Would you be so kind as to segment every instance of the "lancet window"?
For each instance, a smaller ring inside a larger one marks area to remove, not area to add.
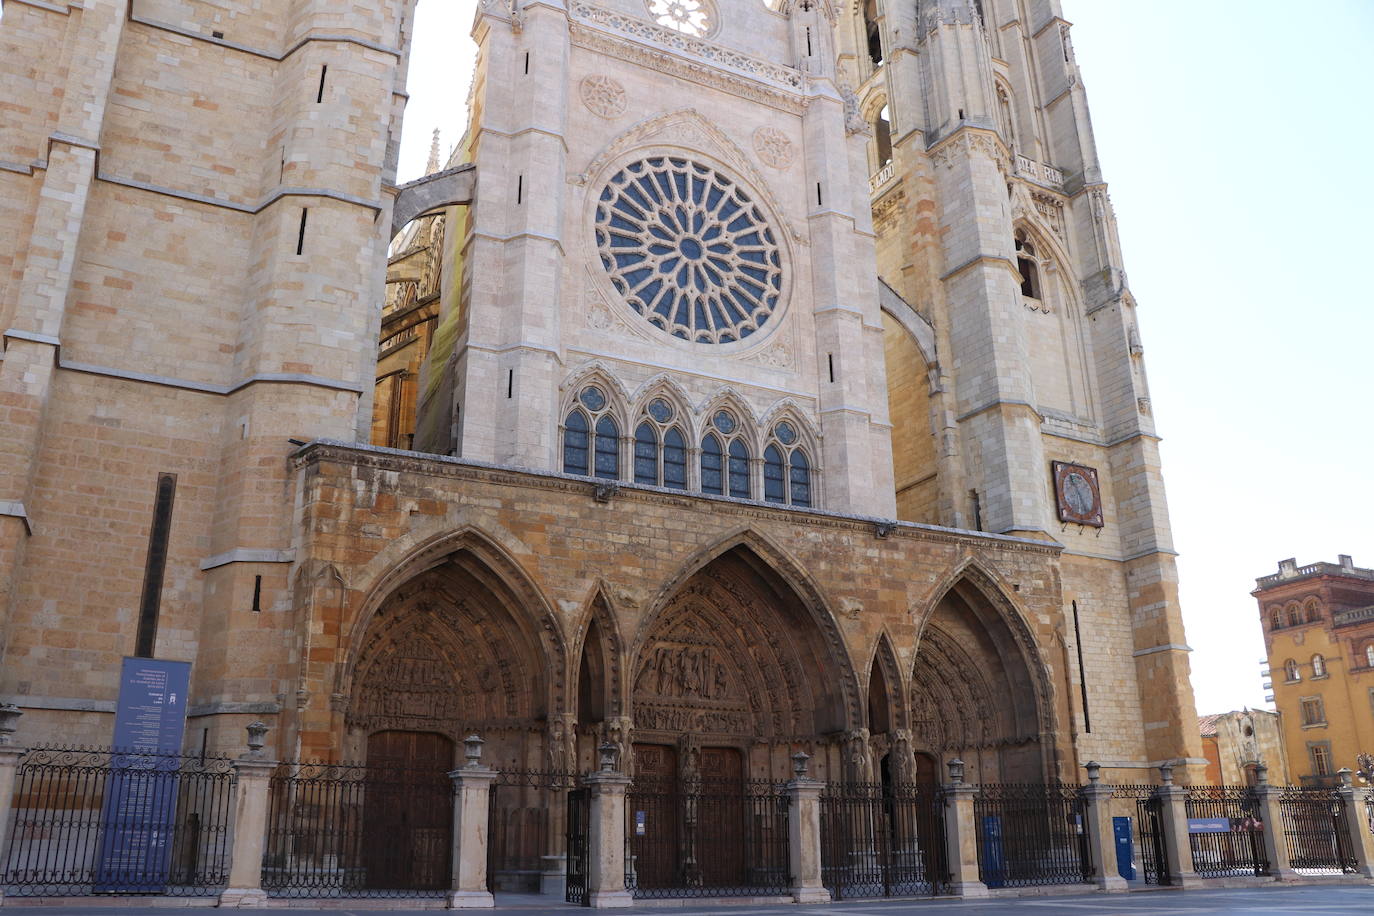
[[[791,422],[783,420],[774,427],[771,438],[764,452],[764,497],[766,501],[808,507],[812,505],[811,486],[811,467],[805,452],[799,445],[797,431]]]
[[[752,497],[749,471],[750,451],[742,437],[739,422],[731,411],[722,409],[716,411],[711,418],[710,427],[703,437],[701,445],[701,479],[703,492],[740,498]]]
[[[563,469],[565,473],[593,476],[609,479],[619,479],[619,427],[609,410],[609,401],[604,391],[596,385],[588,385],[578,393],[577,402],[565,418],[563,440]]]
[[[671,403],[663,398],[655,398],[649,402],[635,432],[634,451],[634,479],[636,483],[662,486],[682,490],[687,489],[687,440],[677,422],[676,411]]]
[[[1015,235],[1015,245],[1017,266],[1021,279],[1021,292],[1024,297],[1038,300],[1042,298],[1042,290],[1037,255],[1035,246],[1024,230],[1018,230]]]

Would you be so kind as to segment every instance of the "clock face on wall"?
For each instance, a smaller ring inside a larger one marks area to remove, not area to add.
[[[1062,522],[1099,527],[1104,525],[1102,505],[1097,470],[1090,467],[1055,460],[1052,465],[1058,516]]]

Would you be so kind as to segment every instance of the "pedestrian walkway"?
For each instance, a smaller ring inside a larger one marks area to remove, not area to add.
[[[765,916],[769,914],[833,914],[837,916],[1035,916],[1167,916],[1251,914],[1270,916],[1351,916],[1374,914],[1374,887],[1304,886],[1181,891],[1168,889],[1127,894],[1081,894],[980,900],[937,899],[904,900],[869,900],[802,906],[791,904],[767,905],[682,901],[686,906],[638,906],[613,912],[629,915],[652,914],[659,916]],[[134,899],[117,906],[89,906],[67,902],[38,906],[5,904],[4,916],[130,916],[137,913],[167,912],[167,906],[142,906]],[[498,895],[495,912],[505,916],[540,916],[551,913],[575,914],[584,910],[532,895]],[[434,909],[398,909],[370,910],[353,901],[345,905],[236,910],[245,916],[279,916],[292,912],[325,912],[341,916],[349,914],[382,913],[392,916],[435,913]]]

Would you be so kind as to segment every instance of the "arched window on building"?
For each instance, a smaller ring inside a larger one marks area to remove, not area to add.
[[[716,411],[711,420],[711,427],[702,439],[701,465],[702,492],[750,499],[751,493],[749,469],[750,451],[740,435],[741,431],[739,422],[731,411],[722,409]]]
[[[807,507],[812,505],[810,463],[804,451],[798,444],[798,433],[791,422],[783,420],[774,427],[770,441],[764,453],[764,497],[767,501]]]
[[[1276,630],[1282,627],[1282,618],[1280,609],[1276,607],[1270,610],[1270,630]]]
[[[1364,651],[1365,663],[1369,668],[1374,668],[1374,642],[1367,644]]]
[[[1321,603],[1317,598],[1313,597],[1308,599],[1304,602],[1304,621],[1308,623],[1318,622],[1321,618]]]
[[[1039,300],[1042,295],[1037,254],[1034,244],[1029,238],[1024,230],[1017,230],[1015,237],[1015,244],[1017,268],[1021,278],[1021,292],[1024,297]]]
[[[873,125],[878,169],[882,167],[893,160],[890,115],[888,106],[884,104],[877,112]]]
[[[619,426],[609,412],[609,402],[604,391],[596,385],[588,385],[579,392],[576,404],[565,417],[563,433],[563,469],[565,473],[593,476],[609,479],[619,479]]]
[[[1301,625],[1303,622],[1301,606],[1295,602],[1287,606],[1287,618],[1288,626],[1292,627]]]
[[[1326,665],[1324,657],[1321,653],[1313,655],[1311,660],[1312,670],[1312,676],[1315,678],[1321,678],[1327,675]]]
[[[874,68],[882,64],[884,58],[879,20],[879,13],[877,0],[864,0],[863,7],[864,23],[869,55]]]
[[[1301,680],[1300,672],[1297,662],[1293,659],[1288,659],[1284,664],[1285,680],[1288,682],[1296,682]]]
[[[644,416],[636,429],[634,448],[634,482],[683,490],[687,488],[686,471],[687,457],[686,438],[676,423],[676,411],[665,398],[654,398],[646,407]]]

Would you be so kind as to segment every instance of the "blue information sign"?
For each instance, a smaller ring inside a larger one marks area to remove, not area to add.
[[[990,888],[1003,887],[1004,862],[1001,818],[994,815],[986,815],[983,820],[984,824],[983,872],[985,885]]]
[[[1129,816],[1118,816],[1113,818],[1113,828],[1118,872],[1121,877],[1129,881],[1135,881],[1136,875],[1133,859],[1132,821]]]
[[[141,658],[124,658],[113,740],[114,753],[102,807],[100,848],[93,890],[152,893],[164,892],[171,862],[180,754],[185,722],[190,663]]]
[[[1189,833],[1224,833],[1231,832],[1232,828],[1231,819],[1224,817],[1216,818],[1188,818],[1188,827]]]

